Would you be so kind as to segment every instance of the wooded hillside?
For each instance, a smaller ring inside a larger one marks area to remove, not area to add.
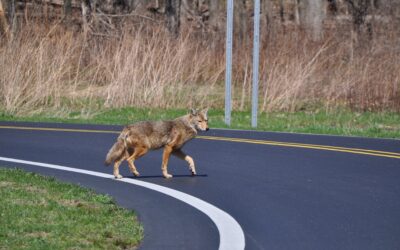
[[[0,106],[8,112],[30,112],[35,107],[49,106],[58,109],[67,103],[74,105],[79,102],[111,107],[131,106],[150,107],[176,107],[207,106],[223,109],[223,91],[225,56],[226,1],[198,0],[79,0],[0,0],[0,75]],[[358,110],[385,110],[400,111],[400,0],[261,0],[261,36],[259,102],[261,112],[281,110],[288,111],[343,107]],[[249,108],[252,76],[251,58],[253,18],[253,0],[235,0],[234,30],[233,97],[234,109],[243,110]]]
[[[45,22],[61,20],[80,27],[86,24],[93,26],[103,23],[110,28],[115,28],[116,23],[129,19],[133,19],[152,22],[167,27],[170,32],[177,35],[187,28],[205,32],[223,33],[225,28],[226,1],[200,0],[40,0],[0,0],[0,30],[3,34],[11,26],[20,26],[29,22],[30,18],[40,19]],[[276,26],[280,28],[298,28],[306,30],[315,40],[321,39],[326,31],[330,29],[346,26],[360,32],[366,32],[371,37],[382,26],[398,25],[400,21],[400,2],[395,0],[261,0],[262,34],[266,35],[266,33]],[[240,40],[246,40],[252,28],[251,24],[253,13],[253,0],[235,0],[235,30]]]

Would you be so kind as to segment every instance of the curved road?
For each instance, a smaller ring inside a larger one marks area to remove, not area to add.
[[[128,180],[154,184],[176,190],[197,198],[220,209],[233,218],[243,230],[246,249],[400,249],[400,140],[395,140],[243,131],[221,130],[210,130],[187,144],[184,150],[195,159],[198,175],[192,178],[185,162],[172,157],[168,167],[174,178],[168,180],[161,177],[161,151],[153,151],[137,161],[137,166],[142,177],[132,178],[126,165],[121,166],[121,173]],[[50,164],[110,174],[113,168],[103,166],[104,158],[122,127],[117,126],[0,122],[0,167],[18,167],[82,185],[113,196],[119,204],[127,208],[136,210],[145,230],[145,237],[141,249],[216,249],[221,245],[220,228],[210,216],[184,202],[148,188],[112,179],[42,167],[34,164],[11,162],[7,158]]]

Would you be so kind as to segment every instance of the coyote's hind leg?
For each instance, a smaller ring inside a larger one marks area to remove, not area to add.
[[[121,175],[120,175],[119,171],[119,167],[121,163],[125,158],[121,158],[121,159],[116,160],[114,164],[113,174],[116,179],[120,179],[124,177]]]
[[[140,173],[138,172],[134,163],[134,161],[144,155],[148,152],[148,148],[147,148],[143,146],[142,147],[136,146],[134,151],[132,155],[127,158],[127,161],[131,172],[136,176],[140,176]]]

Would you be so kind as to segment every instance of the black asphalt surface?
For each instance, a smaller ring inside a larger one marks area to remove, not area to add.
[[[400,249],[400,159],[333,151],[265,145],[236,142],[196,139],[186,144],[184,150],[195,159],[198,176],[192,178],[185,162],[172,157],[169,163],[169,171],[175,177],[168,180],[161,177],[161,151],[153,151],[135,162],[141,175],[138,179],[175,189],[199,198],[223,210],[236,219],[245,233],[246,249]],[[118,204],[136,211],[145,228],[145,239],[140,249],[217,249],[219,242],[218,229],[206,215],[184,203],[154,191],[113,180],[19,164],[0,161],[2,167],[19,167],[85,186],[114,196]],[[106,154],[118,135],[111,133],[96,133],[2,129],[0,131],[0,157],[6,157],[61,165],[111,174],[113,167],[104,167],[103,162]],[[296,134],[222,130],[210,130],[206,135],[263,140],[360,148],[400,153],[400,141],[396,140]],[[76,125],[0,122],[0,126],[8,125],[36,127],[49,127],[119,131],[122,126]],[[121,166],[121,174],[128,178],[132,178],[126,163]]]

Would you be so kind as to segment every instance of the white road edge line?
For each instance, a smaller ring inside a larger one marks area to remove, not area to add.
[[[226,212],[200,199],[185,193],[159,185],[132,179],[122,178],[124,179],[117,180],[150,189],[167,195],[179,200],[197,209],[207,215],[215,224],[218,228],[220,239],[219,250],[226,250],[245,249],[245,239],[243,230],[236,220]],[[115,178],[111,175],[98,172],[74,168],[51,164],[36,162],[4,157],[0,157],[0,161],[19,163],[24,164],[48,168],[84,174],[108,179]]]

